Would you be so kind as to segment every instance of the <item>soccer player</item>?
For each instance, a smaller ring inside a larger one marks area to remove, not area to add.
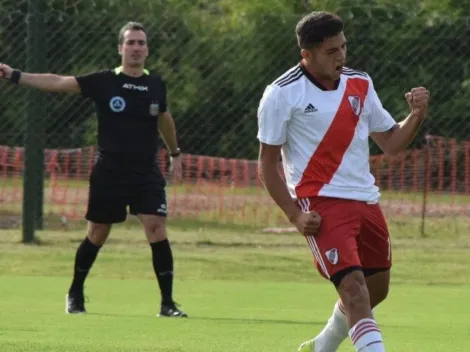
[[[346,43],[342,21],[337,15],[323,11],[310,13],[301,19],[295,29],[301,56],[300,62],[266,87],[258,109],[259,173],[267,191],[288,218],[304,236],[313,254],[316,267],[322,276],[332,282],[340,297],[324,329],[315,338],[300,345],[299,351],[334,352],[348,336],[357,351],[385,351],[384,344],[380,330],[373,316],[372,308],[385,299],[388,293],[391,263],[391,249],[387,225],[378,203],[380,195],[369,167],[369,135],[386,154],[394,155],[405,148],[414,137],[418,128],[427,115],[429,93],[424,87],[414,88],[404,95],[410,107],[410,114],[398,124],[383,107],[374,88],[372,79],[368,74],[346,67]],[[285,183],[276,169],[281,155],[286,181]]]
[[[173,172],[177,178],[181,176],[181,155],[178,147],[174,121],[167,107],[167,94],[165,84],[159,76],[151,74],[144,67],[149,52],[146,33],[141,23],[129,22],[119,32],[118,51],[121,57],[121,67],[108,69],[79,76],[61,76],[53,74],[38,74],[21,72],[4,64],[0,64],[0,78],[8,79],[13,83],[32,87],[45,91],[79,93],[95,102],[98,118],[98,154],[90,174],[88,208],[85,216],[89,223],[87,236],[80,244],[76,253],[73,280],[66,296],[66,312],[72,314],[85,313],[84,296],[84,282],[99,252],[110,233],[112,225],[127,220],[127,205],[131,214],[136,215],[142,224],[152,252],[153,266],[160,290],[161,300],[159,316],[170,317],[188,317],[173,301],[173,256],[166,229],[167,206],[165,189],[166,183],[156,162],[159,131],[170,153]]]

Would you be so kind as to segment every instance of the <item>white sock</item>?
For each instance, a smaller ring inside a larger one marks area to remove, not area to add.
[[[314,338],[315,344],[314,352],[336,352],[339,347],[344,340],[348,337],[348,328],[345,314],[343,306],[337,302],[334,307],[333,313],[323,330]]]
[[[385,352],[384,344],[383,342],[381,333],[374,319],[363,319],[356,323],[349,331],[349,335],[354,346],[357,352]]]

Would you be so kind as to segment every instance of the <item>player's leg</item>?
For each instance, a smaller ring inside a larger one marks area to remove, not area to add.
[[[349,337],[349,330],[344,307],[340,299],[338,299],[334,306],[332,314],[323,330],[314,338],[318,346],[327,346],[328,348],[321,350],[327,352],[331,352],[336,351],[339,346]],[[370,300],[372,309],[382,302],[386,297],[388,293],[388,285],[390,278],[390,272],[388,271],[374,272],[365,270],[366,284],[369,291]],[[319,349],[315,350],[318,351],[322,351]]]
[[[301,345],[298,351],[319,352],[317,351],[326,352],[335,352],[346,338],[348,337],[348,329],[344,307],[339,299],[334,306],[333,311],[324,328],[315,336],[313,340],[308,341]]]
[[[367,287],[365,278],[361,270],[355,270],[342,278],[337,287],[338,292],[345,308],[347,324],[349,329],[349,336],[357,352],[358,351],[365,352],[369,351],[380,352],[385,351],[381,332],[373,316],[370,302],[370,298]]]
[[[367,285],[371,308],[373,308],[386,299],[389,291],[391,260],[391,248],[388,230],[385,220],[379,206],[375,205],[364,205],[365,209],[360,234],[358,237],[358,251]],[[364,351],[384,351],[384,346],[379,329],[373,316],[360,320],[360,316],[354,315],[349,318],[349,326],[355,324],[348,333],[356,347],[360,347],[364,345],[369,345],[368,347],[364,347]],[[360,310],[353,307],[352,310],[359,312]],[[367,312],[364,307],[362,314],[363,315]],[[368,337],[365,332],[369,333]],[[340,286],[344,283],[344,279]]]
[[[86,313],[84,302],[84,283],[96,259],[101,248],[104,244],[110,233],[112,224],[122,222],[126,219],[126,206],[125,199],[119,195],[117,187],[113,187],[111,183],[112,178],[104,172],[99,167],[95,167],[90,178],[89,196],[87,212],[85,217],[88,221],[88,230],[87,235],[78,247],[75,256],[72,282],[66,296],[66,312],[72,314]]]
[[[370,210],[376,207],[361,202],[361,227],[357,242],[357,251],[362,269],[353,271],[343,277],[332,278],[345,308],[349,331],[349,336],[357,351],[374,351],[378,352],[385,351],[382,335],[372,313],[372,308],[382,301],[388,293],[389,272],[391,256],[388,249],[388,236],[384,239],[382,248],[370,243],[371,233],[376,233],[375,229],[371,230],[371,226],[381,228],[381,223],[377,220],[378,213]],[[376,261],[370,259],[371,253],[375,253],[382,260]],[[367,281],[365,274],[369,277]]]
[[[365,275],[366,283],[368,288],[372,310],[375,308],[387,298],[389,290],[390,276],[390,270],[380,271],[369,271],[368,272],[366,268],[362,268]]]
[[[356,243],[356,237],[360,229],[360,217],[355,208],[357,202],[317,197],[313,199],[299,201],[304,211],[313,209],[319,213],[322,218],[320,232],[316,236],[307,238],[307,242],[312,252],[316,268],[323,277],[330,280],[337,273],[347,270],[352,266],[360,267],[355,249]],[[348,336],[348,329],[344,307],[339,299],[333,309],[332,314],[324,328],[315,338],[302,344],[298,351],[315,351],[334,352]]]
[[[392,265],[392,253],[389,233],[385,218],[378,204],[371,205],[366,205],[366,209],[360,234],[358,238],[359,255],[363,266],[363,272],[370,282],[369,289],[371,296],[374,295],[375,305],[384,300],[388,295],[390,279],[390,269]]]
[[[337,304],[332,317],[323,331],[312,341],[306,343],[298,350],[303,351],[336,351],[347,335],[354,337],[354,344],[357,350],[365,348],[364,341],[375,343],[367,348],[374,348],[378,346],[376,334],[368,330],[365,336],[360,335],[358,340],[351,332],[356,332],[358,327],[368,327],[373,321],[369,295],[358,252],[357,239],[360,230],[363,207],[362,203],[349,201],[316,199],[311,201],[309,209],[314,209],[319,212],[322,219],[320,233],[314,237],[306,238],[315,257],[316,265],[322,275],[334,283],[345,311],[341,312],[341,305]]]
[[[160,312],[158,316],[173,317],[187,317],[187,314],[179,309],[173,299],[173,256],[171,246],[167,234],[166,222],[167,212],[166,196],[164,187],[161,183],[157,183],[150,186],[148,185],[142,188],[130,202],[130,213],[137,216],[142,224],[152,252],[152,262],[154,270],[160,290],[161,298]]]

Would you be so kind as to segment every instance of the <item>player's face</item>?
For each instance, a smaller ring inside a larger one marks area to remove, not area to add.
[[[122,57],[123,64],[129,67],[139,67],[143,66],[148,55],[148,51],[147,40],[146,34],[142,31],[130,30],[126,30],[123,36],[123,43],[119,47],[119,53]]]
[[[336,36],[325,39],[320,45],[303,54],[307,56],[307,60],[312,66],[320,77],[324,79],[335,80],[339,79],[346,61],[346,39],[343,32],[342,32]]]

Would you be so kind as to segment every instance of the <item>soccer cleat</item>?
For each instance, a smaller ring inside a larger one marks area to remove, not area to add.
[[[297,351],[300,352],[314,352],[314,340],[310,340],[305,342],[300,345]]]
[[[84,304],[84,297],[83,293],[69,293],[66,295],[65,308],[65,312],[68,314],[82,314],[86,313],[86,312]]]
[[[160,312],[157,317],[188,317],[188,315],[182,311],[177,308],[177,304],[175,303],[174,303],[166,305],[162,304],[161,307]]]

